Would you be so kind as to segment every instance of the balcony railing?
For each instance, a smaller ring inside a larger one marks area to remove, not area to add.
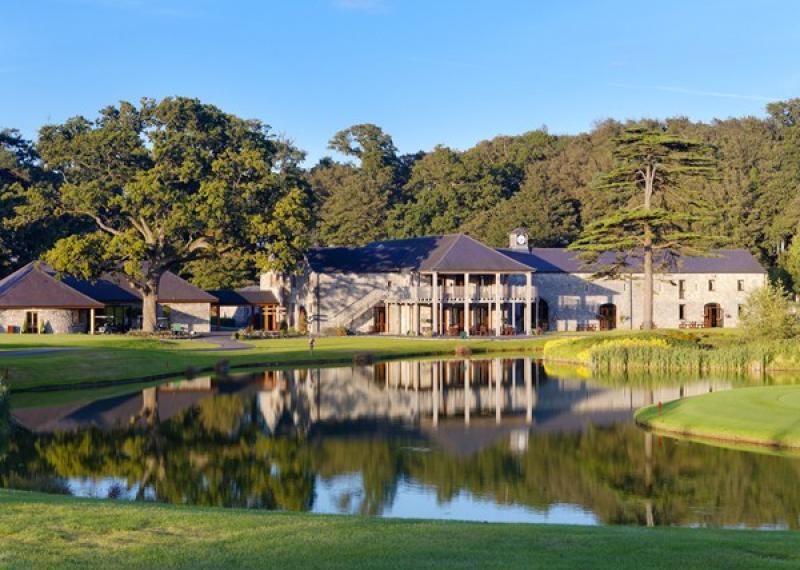
[[[452,303],[468,301],[479,302],[492,302],[496,300],[496,289],[494,285],[482,286],[471,285],[467,286],[455,286],[439,287],[439,301]],[[397,302],[433,302],[433,286],[412,287],[392,287],[387,296],[387,300]],[[510,301],[526,301],[526,285],[501,285],[500,300],[505,302]],[[533,292],[530,297],[533,298]]]

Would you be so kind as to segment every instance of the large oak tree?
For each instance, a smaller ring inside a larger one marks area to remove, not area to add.
[[[79,116],[60,124],[41,128],[38,147],[45,166],[61,178],[57,210],[93,221],[95,231],[59,240],[46,258],[57,270],[92,279],[109,270],[122,271],[143,298],[143,330],[155,330],[160,277],[167,271],[200,259],[215,259],[235,251],[255,256],[259,267],[291,271],[306,247],[307,228],[311,223],[308,193],[298,173],[297,162],[302,156],[289,145],[272,136],[267,126],[256,120],[245,120],[194,99],[178,97],[156,101],[144,98],[138,107],[126,102],[103,109],[94,121]]]

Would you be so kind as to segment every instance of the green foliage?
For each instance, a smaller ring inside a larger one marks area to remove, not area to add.
[[[144,98],[139,108],[127,103],[104,109],[94,122],[78,116],[62,124],[42,127],[38,147],[46,167],[64,179],[58,191],[57,211],[83,217],[96,225],[97,237],[78,245],[74,239],[57,245],[49,259],[59,271],[96,275],[103,269],[122,269],[145,299],[145,328],[154,327],[159,277],[166,271],[200,259],[215,259],[230,251],[253,254],[259,267],[293,270],[304,249],[310,217],[304,187],[296,165],[301,156],[288,145],[272,136],[261,122],[241,119],[192,98],[167,98],[159,102]],[[87,266],[86,256],[96,261]]]
[[[741,325],[747,333],[750,338],[765,339],[787,339],[795,337],[799,332],[797,316],[790,311],[789,296],[783,289],[769,283],[767,286],[755,289],[748,296],[741,317]]]
[[[32,143],[22,138],[17,130],[0,130],[0,275],[36,259],[57,240],[72,231],[81,231],[86,225],[71,217],[54,215],[53,209],[58,186],[58,178],[42,169],[37,151]]]
[[[782,285],[796,293],[800,293],[800,240],[794,241],[786,251],[779,254],[776,276]]]

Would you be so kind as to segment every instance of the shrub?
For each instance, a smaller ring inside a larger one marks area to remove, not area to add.
[[[793,338],[799,335],[797,317],[790,312],[790,303],[789,296],[780,287],[769,284],[750,293],[743,308],[741,324],[750,338],[775,340]]]

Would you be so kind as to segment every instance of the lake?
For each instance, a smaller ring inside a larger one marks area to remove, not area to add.
[[[336,368],[259,371],[228,376],[186,379],[94,400],[78,391],[28,397],[18,406],[12,398],[12,436],[0,446],[0,486],[92,497],[198,505],[422,518],[513,522],[796,528],[800,525],[800,458],[724,448],[660,437],[643,431],[632,422],[633,412],[642,405],[765,381],[736,378],[592,378],[585,369],[546,367],[531,358],[405,361]]]

